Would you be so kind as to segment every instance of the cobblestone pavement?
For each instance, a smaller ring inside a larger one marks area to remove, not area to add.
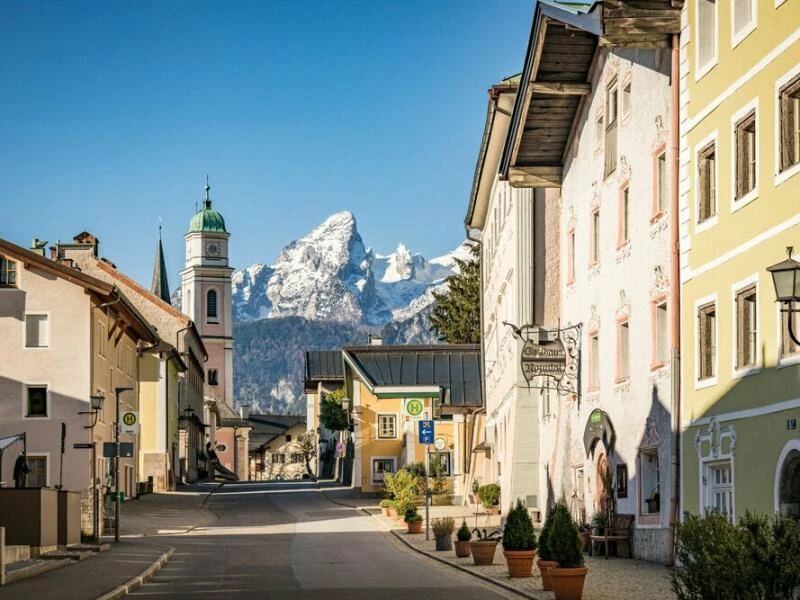
[[[589,569],[584,588],[583,600],[673,600],[675,596],[671,589],[669,569],[658,563],[613,557],[608,560],[585,556],[586,565]],[[326,495],[334,501],[367,511],[400,539],[413,548],[451,565],[538,600],[554,600],[554,593],[542,591],[541,579],[535,566],[531,578],[511,579],[508,574],[501,546],[497,548],[493,565],[476,567],[471,557],[458,559],[453,551],[436,551],[432,531],[429,542],[425,540],[424,528],[422,534],[407,534],[405,523],[382,516],[376,499],[360,497],[339,488],[326,489],[321,486]],[[475,528],[475,516],[473,508],[461,506],[431,507],[431,518],[446,516],[455,517],[457,528],[461,518],[466,518],[470,529]],[[491,530],[499,527],[500,517],[481,512],[478,516],[478,527]]]

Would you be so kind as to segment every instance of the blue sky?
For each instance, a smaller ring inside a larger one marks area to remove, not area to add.
[[[363,239],[378,252],[391,252],[399,241],[430,258],[451,250],[463,239],[463,220],[484,121],[488,85],[521,70],[534,0],[291,1],[251,2],[5,2],[0,4],[0,140],[0,197],[5,210],[0,236],[26,247],[32,238],[67,241],[84,229],[100,237],[102,253],[129,275],[149,286],[160,216],[172,289],[183,263],[183,236],[209,173],[212,199],[230,229],[233,266],[274,261],[281,247],[310,230],[330,214],[347,209],[355,213]]]

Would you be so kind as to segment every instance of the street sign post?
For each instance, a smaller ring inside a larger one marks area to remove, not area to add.
[[[434,420],[421,420],[418,425],[419,437],[419,443],[427,445],[434,443]]]
[[[434,443],[434,420],[420,420],[418,427],[418,437],[419,443],[426,445],[426,454],[428,469],[430,464],[430,445]],[[428,477],[426,468],[426,474],[424,478],[425,488],[425,510],[426,532],[426,540],[430,540],[430,520],[429,515],[430,495],[428,487]]]

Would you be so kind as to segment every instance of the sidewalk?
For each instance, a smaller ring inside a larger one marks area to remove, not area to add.
[[[326,483],[319,488],[332,501],[368,512],[398,539],[413,549],[439,561],[527,597],[539,600],[554,600],[554,593],[543,591],[539,571],[534,565],[532,578],[514,579],[509,578],[501,544],[497,548],[493,565],[476,567],[471,557],[458,559],[453,551],[435,551],[435,541],[432,531],[429,542],[425,540],[424,528],[422,534],[407,534],[405,523],[382,516],[377,499],[358,494],[346,488],[336,487]],[[669,570],[663,565],[651,562],[619,558],[604,559],[584,556],[588,569],[583,596],[583,600],[673,600],[675,596],[671,589]],[[475,528],[475,515],[470,507],[458,506],[430,507],[430,518],[450,516],[456,520],[456,528],[460,525],[461,518],[465,518],[470,529]],[[478,527],[492,531],[499,527],[500,516],[494,515],[488,516],[481,511],[478,516]],[[424,515],[424,508],[419,511]]]
[[[94,600],[140,575],[172,547],[169,538],[160,536],[185,532],[195,527],[213,523],[217,517],[204,505],[210,494],[218,488],[218,483],[203,483],[180,487],[179,491],[171,493],[146,495],[139,499],[126,502],[121,506],[121,542],[111,543],[111,551],[95,554],[86,560],[76,561],[61,568],[10,584],[0,589],[0,597],[4,600],[29,600],[33,598],[46,598],[50,600]],[[113,529],[109,532],[113,541]]]

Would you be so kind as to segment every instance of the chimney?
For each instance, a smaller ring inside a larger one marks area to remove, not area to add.
[[[46,241],[42,241],[37,238],[33,238],[31,245],[30,250],[39,255],[43,257],[46,255],[45,248],[48,242]]]
[[[376,346],[380,346],[383,345],[383,339],[380,335],[376,335],[374,336],[370,336],[370,345]]]
[[[250,416],[251,405],[247,404],[244,404],[239,406],[239,413],[240,417],[244,419],[248,419]]]

